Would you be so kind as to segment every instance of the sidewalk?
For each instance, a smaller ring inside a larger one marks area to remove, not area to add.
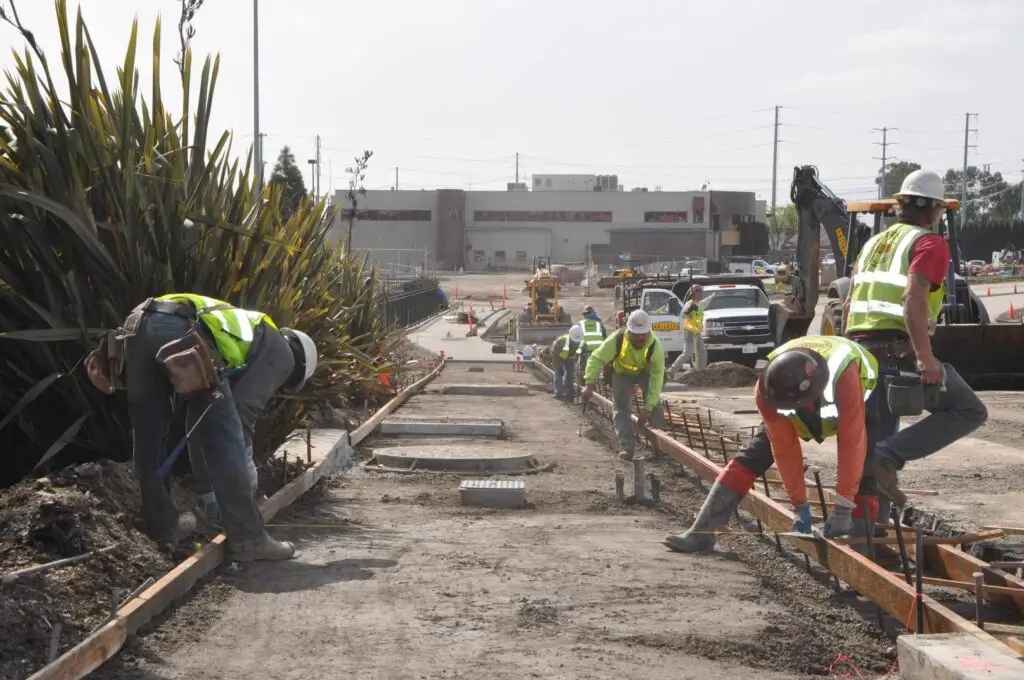
[[[466,337],[468,325],[454,323],[442,317],[410,334],[410,341],[435,354],[443,351],[446,357],[459,360],[513,361],[513,355],[493,353],[492,348],[495,344],[477,337]],[[511,310],[496,310],[480,318],[485,324],[485,330],[502,321]],[[445,337],[451,332],[452,338]]]

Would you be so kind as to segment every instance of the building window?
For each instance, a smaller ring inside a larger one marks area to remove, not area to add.
[[[494,253],[494,261],[497,263],[505,263],[506,254],[504,250],[496,250]]]
[[[644,212],[644,223],[688,223],[688,212],[684,211],[666,211],[664,212]]]
[[[534,180],[534,186],[536,187],[540,187],[542,181],[540,177],[535,177]]]
[[[545,187],[549,188],[552,187],[552,179],[550,178],[546,178],[545,181]]]
[[[605,223],[612,222],[613,211],[509,211],[484,210],[474,211],[472,219],[476,222],[596,222]]]
[[[743,216],[734,214],[732,217],[732,224],[734,225],[738,225],[742,223],[742,217]]]
[[[369,221],[411,221],[415,222],[422,221],[431,221],[431,210],[368,210],[360,218]]]
[[[522,261],[527,259],[527,252],[523,250],[519,250],[517,251],[516,252],[516,259]]]

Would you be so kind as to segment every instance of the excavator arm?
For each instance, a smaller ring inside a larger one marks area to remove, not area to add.
[[[848,262],[852,259],[849,250],[851,227],[851,219],[846,210],[846,204],[819,180],[817,169],[813,166],[795,167],[790,196],[797,213],[796,271],[793,278],[793,290],[775,310],[776,332],[779,343],[805,335],[814,317],[819,295],[820,265],[820,235],[823,230],[830,241],[834,255],[837,277],[848,276]]]

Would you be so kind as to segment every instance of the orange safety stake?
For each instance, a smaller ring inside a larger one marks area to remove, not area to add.
[[[991,296],[991,287],[987,288],[986,296]]]
[[[1009,310],[1008,315],[1009,319],[1014,319],[1016,318],[1015,314],[1015,310],[1013,305],[1011,301],[1009,306]]]
[[[469,321],[469,331],[471,335],[474,329],[473,318],[473,307],[472,302],[469,306],[468,323]]]

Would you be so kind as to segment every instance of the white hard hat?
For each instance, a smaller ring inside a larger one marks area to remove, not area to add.
[[[903,182],[900,190],[895,196],[900,197],[918,197],[935,200],[943,201],[945,192],[943,179],[936,173],[929,170],[916,170],[907,175]]]
[[[292,346],[297,366],[296,371],[301,367],[302,372],[301,377],[297,384],[290,385],[288,389],[296,391],[300,390],[315,371],[318,359],[318,352],[315,344],[309,336],[301,331],[284,327],[281,332],[289,341]]]
[[[573,325],[569,331],[569,337],[570,341],[574,343],[581,343],[584,337],[584,332],[582,328],[578,325]]]
[[[637,309],[631,312],[627,320],[627,330],[632,333],[639,334],[645,334],[651,332],[651,324],[649,316],[644,310]]]

